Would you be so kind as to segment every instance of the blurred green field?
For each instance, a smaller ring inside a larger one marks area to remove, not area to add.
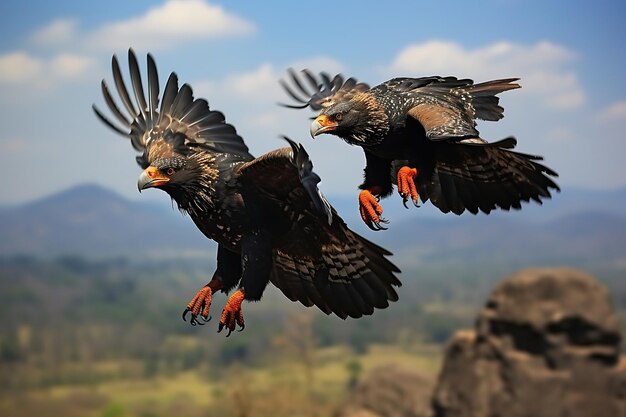
[[[38,415],[113,417],[138,416],[258,416],[331,415],[342,404],[350,387],[372,368],[394,364],[412,368],[433,379],[440,365],[441,345],[434,338],[446,338],[459,322],[443,314],[438,302],[418,308],[414,303],[403,305],[396,303],[386,310],[359,320],[342,320],[290,302],[276,291],[269,291],[262,302],[243,306],[248,328],[229,337],[216,333],[216,320],[204,326],[190,327],[179,316],[190,295],[206,281],[207,265],[132,265],[121,261],[89,262],[72,258],[44,261],[18,258],[1,262],[0,274],[0,312],[5,319],[0,324],[0,415],[16,417]],[[217,315],[226,297],[217,295],[213,305],[213,315]],[[424,315],[437,318],[438,328],[424,326]]]
[[[364,354],[355,354],[347,345],[315,349],[311,364],[304,363],[293,351],[293,346],[277,341],[276,352],[261,366],[250,366],[236,362],[220,370],[219,375],[211,371],[212,364],[206,363],[194,369],[159,373],[149,376],[141,376],[142,361],[105,361],[88,365],[66,364],[60,372],[71,374],[84,370],[98,374],[102,380],[91,384],[53,384],[48,387],[8,390],[0,394],[0,415],[17,417],[39,415],[110,417],[135,416],[171,416],[183,414],[187,416],[279,416],[308,415],[322,416],[331,415],[341,404],[349,388],[351,379],[359,377],[374,368],[393,364],[412,369],[433,380],[440,366],[441,350],[439,345],[415,344],[408,346],[373,345]]]
[[[509,272],[506,265],[485,271],[478,265],[459,268],[449,265],[405,272],[399,301],[373,315],[356,320],[342,320],[288,301],[279,291],[270,289],[260,303],[244,304],[247,329],[228,338],[216,332],[216,319],[204,326],[191,327],[180,318],[189,297],[206,282],[210,264],[173,262],[134,264],[124,260],[86,261],[76,257],[47,260],[13,258],[0,261],[0,416],[129,417],[194,416],[238,417],[333,416],[346,400],[351,388],[374,368],[395,366],[416,372],[433,383],[441,365],[443,345],[455,330],[470,327],[492,285]],[[623,312],[626,298],[623,269],[600,266],[594,273],[612,290],[618,311]],[[214,299],[211,311],[216,318],[227,297],[219,293]]]

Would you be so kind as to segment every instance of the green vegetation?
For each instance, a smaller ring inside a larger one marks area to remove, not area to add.
[[[293,416],[328,416],[334,412],[357,381],[372,368],[394,363],[417,370],[434,378],[440,366],[442,345],[457,328],[470,326],[486,295],[494,283],[509,271],[505,265],[485,273],[480,267],[459,269],[449,265],[404,272],[400,301],[368,318],[344,321],[289,301],[275,290],[267,293],[262,302],[244,306],[247,329],[228,338],[216,333],[217,319],[226,297],[217,294],[212,305],[213,321],[205,326],[191,327],[179,318],[190,296],[209,279],[213,265],[196,262],[133,263],[123,260],[91,262],[76,257],[45,261],[26,258],[0,259],[0,416],[50,415],[107,417],[208,416]],[[626,304],[626,288],[621,280],[623,269],[605,267],[590,270],[611,288],[620,311]]]

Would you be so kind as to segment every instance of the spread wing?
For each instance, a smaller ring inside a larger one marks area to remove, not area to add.
[[[101,82],[103,97],[116,121],[115,123],[94,105],[93,109],[102,122],[120,134],[130,138],[132,146],[144,154],[136,159],[143,168],[147,167],[147,150],[151,144],[166,136],[185,137],[182,146],[200,147],[210,151],[235,155],[245,160],[252,159],[247,147],[232,125],[225,123],[224,115],[220,112],[210,109],[207,101],[203,99],[194,99],[192,89],[187,83],[179,88],[177,74],[172,72],[169,77],[161,98],[156,65],[151,55],[147,54],[147,91],[144,91],[143,83],[137,59],[132,49],[128,50],[128,58],[133,100],[127,88],[116,55],[112,59],[112,69],[115,86],[125,111],[123,111],[113,98],[105,81]]]
[[[342,318],[372,314],[375,308],[383,308],[398,298],[394,287],[401,284],[395,275],[400,270],[387,259],[390,253],[351,231],[318,190],[319,177],[312,171],[312,165],[301,145],[290,142],[291,147],[278,149],[238,167],[238,178],[242,186],[246,206],[263,207],[262,217],[269,222],[278,222],[289,229],[285,237],[275,244],[271,281],[292,301],[299,301],[307,306],[316,305],[327,314],[334,313]]]
[[[427,137],[432,140],[437,140],[478,138],[479,133],[476,129],[476,119],[496,121],[503,117],[503,109],[499,104],[497,94],[513,89],[520,88],[520,84],[513,83],[519,79],[514,78],[495,80],[478,84],[474,84],[472,80],[452,77],[425,77],[423,78],[397,78],[389,81],[378,87],[383,93],[387,90],[396,95],[408,100],[412,103],[408,115],[416,120],[424,127]]]
[[[433,142],[425,141],[419,160],[411,161],[419,170],[416,184],[417,190],[423,201],[429,200],[442,211],[460,214],[466,209],[475,215],[479,210],[488,213],[497,207],[507,210],[512,208],[519,209],[521,201],[533,200],[541,204],[541,198],[551,198],[550,189],[561,191],[551,177],[558,177],[557,173],[540,163],[541,157],[521,153],[511,150],[516,144],[515,138],[508,138],[498,142],[481,144],[475,143]],[[402,167],[403,161],[396,161],[396,168]]]
[[[313,111],[318,111],[335,103],[348,100],[356,94],[365,91],[369,89],[369,85],[364,83],[359,83],[356,79],[351,77],[344,81],[343,75],[337,74],[331,79],[330,75],[322,71],[317,78],[307,69],[302,70],[299,75],[295,70],[290,68],[288,71],[292,86],[286,81],[281,79],[279,82],[287,94],[294,100],[300,104],[280,104],[285,107],[299,109],[310,107]]]

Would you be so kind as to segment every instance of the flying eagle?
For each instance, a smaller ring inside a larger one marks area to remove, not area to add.
[[[331,77],[323,72],[316,76],[306,69],[298,73],[291,68],[288,72],[290,81],[279,80],[286,92],[297,104],[283,106],[294,108],[310,108],[321,113],[311,124],[310,132],[313,137],[325,133],[336,135],[349,144],[362,147],[366,157],[363,182],[360,186],[359,202],[360,212],[365,223],[374,230],[387,229],[380,223],[388,223],[381,215],[383,211],[378,200],[391,194],[395,183],[405,206],[409,198],[418,206],[418,197],[424,202],[429,200],[444,213],[460,214],[467,210],[475,215],[479,210],[487,214],[497,207],[507,210],[511,208],[520,209],[522,201],[533,200],[541,204],[541,198],[551,198],[550,189],[560,190],[551,177],[558,177],[557,173],[538,162],[542,157],[512,151],[517,142],[513,137],[490,143],[481,138],[476,127],[476,119],[496,121],[503,117],[503,109],[499,104],[499,93],[520,87],[517,78],[502,79],[476,84],[471,80],[452,77],[394,78],[372,88],[352,78],[345,80],[341,74]]]
[[[127,90],[116,56],[112,58],[113,81],[125,112],[114,100],[104,79],[101,86],[104,99],[116,122],[108,118],[94,105],[93,109],[102,122],[131,141],[132,146],[142,154],[136,160],[143,170],[138,180],[139,191],[153,187],[166,191],[182,212],[188,214],[201,232],[218,243],[216,269],[210,281],[192,298],[183,314],[183,319],[191,312],[191,325],[201,324],[200,317],[208,321],[212,295],[219,290],[226,292],[238,288],[229,298],[222,313],[218,332],[227,327],[229,336],[236,326],[245,327],[241,307],[242,300],[260,300],[269,280],[290,299],[308,306],[314,305],[327,314],[333,313],[342,318],[373,314],[374,308],[384,308],[398,297],[394,287],[401,285],[395,274],[401,271],[387,259],[391,253],[351,231],[322,195],[317,186],[320,179],[312,170],[312,163],[303,147],[287,139],[290,146],[254,158],[233,126],[226,123],[223,113],[210,109],[205,99],[195,99],[189,84],[178,86],[177,74],[171,72],[161,97],[155,61],[147,54],[147,87],[145,92],[136,55],[129,49],[128,58],[132,91]]]

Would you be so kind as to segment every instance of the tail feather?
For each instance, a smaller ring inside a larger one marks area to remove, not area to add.
[[[291,301],[299,301],[308,306],[314,304],[327,314],[333,313],[343,319],[350,317],[355,318],[372,314],[374,310],[388,307],[390,302],[399,300],[395,287],[402,285],[395,275],[400,270],[386,258],[388,252],[348,230],[346,234],[351,241],[344,246],[326,245],[321,248],[321,255],[316,259],[303,259],[298,255],[286,253],[281,250],[275,251],[274,264],[271,280]]]
[[[472,98],[472,102],[477,118],[490,121],[497,121],[504,117],[503,113],[504,109],[499,104],[499,99],[497,95],[503,92],[522,87],[518,84],[514,82],[520,78],[510,78],[506,79],[494,80],[473,85],[467,89]]]

